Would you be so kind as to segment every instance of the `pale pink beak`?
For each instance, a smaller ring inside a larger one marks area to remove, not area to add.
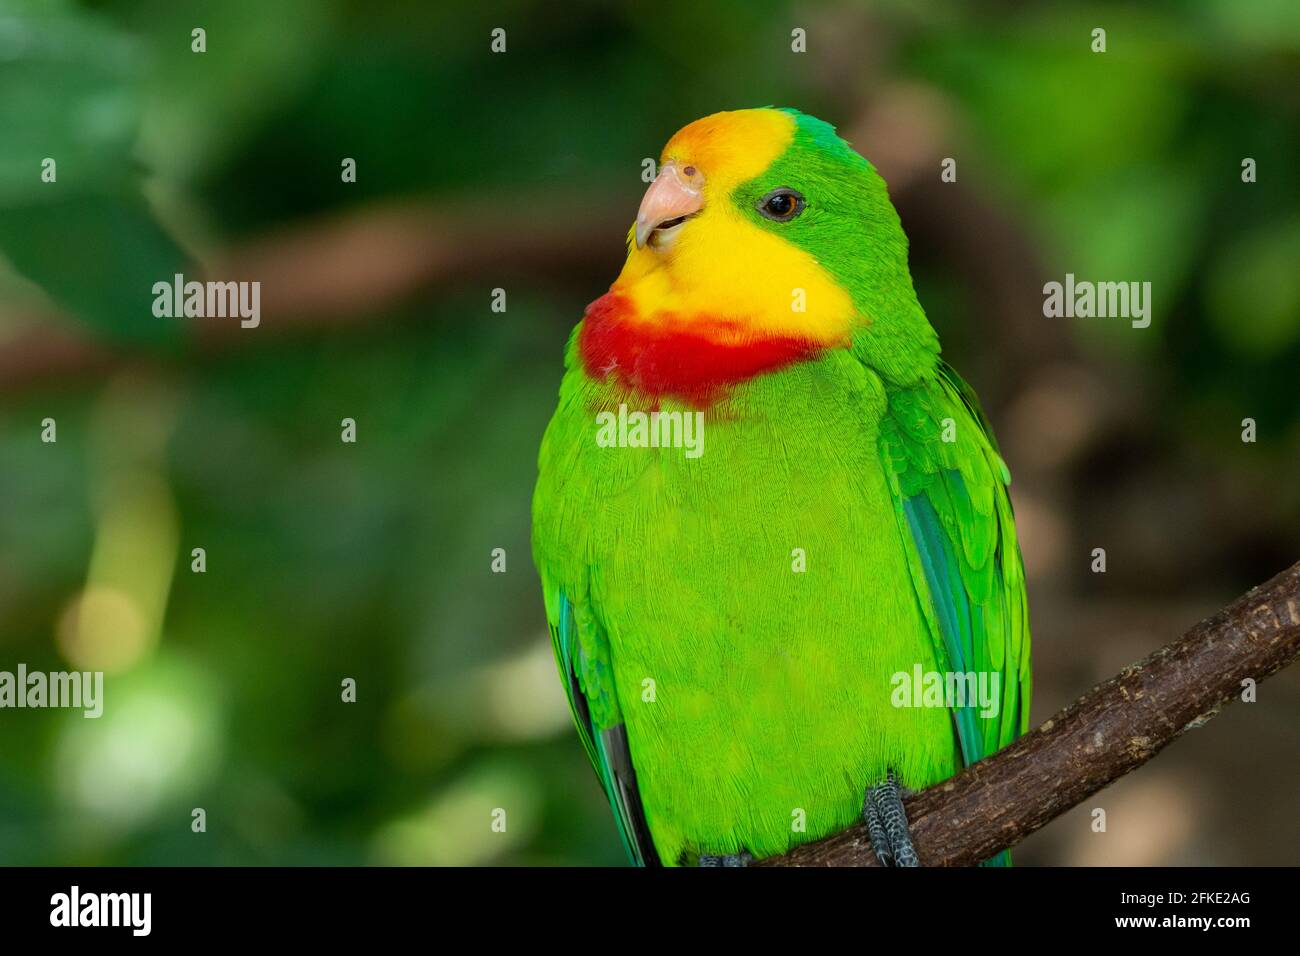
[[[648,188],[640,205],[636,222],[635,235],[636,247],[642,248],[657,229],[670,229],[686,218],[698,212],[703,206],[702,192],[704,177],[694,166],[688,166],[680,171],[672,161],[662,166],[657,177]]]

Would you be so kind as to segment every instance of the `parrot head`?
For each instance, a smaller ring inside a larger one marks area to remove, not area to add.
[[[616,378],[629,390],[676,397],[706,406],[733,385],[837,348],[852,348],[891,380],[913,377],[938,354],[937,340],[916,300],[907,263],[907,241],[882,179],[827,123],[794,110],[765,108],[717,113],[691,123],[674,135],[663,150],[657,176],[646,192],[629,236],[627,261],[610,291],[588,307],[578,341],[588,374]]]

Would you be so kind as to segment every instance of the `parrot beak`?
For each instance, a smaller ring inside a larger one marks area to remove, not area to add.
[[[703,206],[703,175],[694,167],[689,165],[679,170],[675,163],[670,162],[663,165],[646,192],[640,205],[635,226],[635,240],[637,248],[642,248],[652,241],[654,245],[671,238],[686,219],[700,211]]]

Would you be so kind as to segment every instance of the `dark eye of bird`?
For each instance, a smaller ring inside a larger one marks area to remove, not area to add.
[[[803,196],[796,190],[787,187],[783,187],[772,191],[761,199],[758,206],[760,213],[767,218],[780,222],[790,221],[800,215],[806,206],[806,202]]]

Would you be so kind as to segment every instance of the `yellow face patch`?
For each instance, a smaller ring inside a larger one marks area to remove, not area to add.
[[[789,146],[795,134],[795,118],[789,113],[768,109],[716,113],[692,123],[677,133],[665,147],[661,161],[675,163],[680,170],[693,165],[704,177],[704,206],[665,247],[632,248],[623,269],[612,289],[625,295],[633,305],[637,320],[649,323],[689,322],[697,316],[731,342],[793,336],[828,346],[847,342],[855,311],[849,296],[808,252],[745,217],[732,201],[733,190],[765,171]]]

